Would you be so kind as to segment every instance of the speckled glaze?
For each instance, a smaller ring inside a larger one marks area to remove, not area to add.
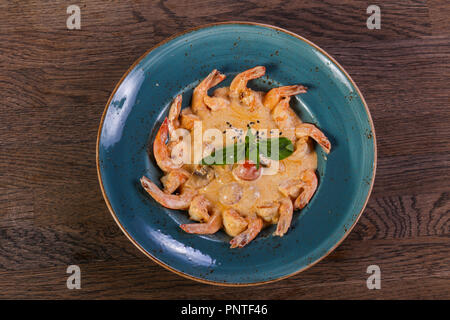
[[[122,78],[109,99],[100,124],[97,146],[97,166],[100,184],[108,207],[117,223],[132,242],[149,257],[168,269],[191,279],[218,285],[248,285],[265,283],[285,278],[312,266],[331,252],[346,236],[356,223],[366,204],[374,181],[376,162],[376,148],[374,128],[367,106],[358,88],[341,66],[320,48],[300,36],[272,26],[243,22],[232,22],[204,26],[173,37],[152,49],[139,59]],[[298,96],[295,101],[295,109],[304,121],[316,123],[329,138],[332,144],[332,153],[327,156],[318,148],[318,169],[320,182],[317,192],[307,207],[300,212],[295,212],[290,230],[283,238],[271,237],[274,227],[269,228],[243,249],[229,249],[228,236],[221,231],[215,235],[205,236],[186,234],[179,228],[179,224],[188,222],[186,212],[171,210],[162,207],[144,192],[139,183],[139,178],[144,174],[157,182],[162,175],[152,156],[148,156],[147,150],[163,118],[167,114],[169,102],[179,93],[183,93],[183,108],[190,103],[193,87],[215,67],[229,77],[222,85],[228,85],[234,74],[257,65],[263,65],[267,67],[266,77],[251,82],[250,87],[263,90],[279,85],[302,84],[309,88],[308,93]]]

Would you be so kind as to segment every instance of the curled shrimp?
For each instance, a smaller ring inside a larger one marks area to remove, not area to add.
[[[278,213],[280,204],[277,202],[273,202],[271,201],[258,206],[257,205],[256,211],[257,215],[262,218],[265,222],[271,223],[275,223],[278,221],[279,217]]]
[[[181,123],[180,124],[181,128],[188,130],[192,130],[194,126],[194,122],[196,121],[200,121],[200,117],[196,115],[193,113],[191,108],[186,108],[181,111],[181,115],[180,119]]]
[[[294,144],[296,136],[295,131],[296,126],[300,125],[301,122],[295,113],[291,108],[289,104],[290,100],[290,97],[287,97],[280,100],[271,113],[273,119],[277,125],[281,132],[283,136],[289,138]]]
[[[189,208],[189,215],[192,220],[201,222],[205,222],[209,221],[210,217],[209,213],[208,212],[211,208],[211,204],[209,200],[203,195],[198,195],[193,198]]]
[[[180,126],[179,118],[182,102],[182,97],[181,95],[177,95],[172,104],[169,111],[168,120],[168,127],[169,137],[170,141],[177,141],[178,137],[176,133],[176,129]]]
[[[256,78],[262,77],[265,73],[266,70],[264,66],[257,66],[255,67],[247,70],[243,72],[238,74],[233,80],[230,85],[230,96],[234,96],[238,97],[241,93],[247,89],[247,84],[249,80],[258,79]]]
[[[248,222],[235,210],[231,208],[225,210],[222,214],[223,219],[223,223],[226,233],[233,237],[236,236],[242,232],[247,228],[248,224]]]
[[[197,193],[197,191],[193,189],[189,188],[184,188],[179,195],[168,194],[164,192],[155,184],[147,177],[143,176],[140,180],[142,186],[147,193],[152,196],[153,199],[163,206],[170,209],[176,209],[180,210],[189,208],[191,202],[193,198]]]
[[[233,238],[230,242],[231,248],[235,248],[237,247],[241,248],[248,244],[250,242],[258,235],[261,230],[263,226],[263,220],[255,214],[251,216],[247,217],[248,226],[247,229],[242,232],[238,235]]]
[[[313,148],[309,142],[309,138],[308,137],[304,137],[302,138],[301,138],[295,142],[295,150],[292,154],[288,159],[288,161],[301,162],[302,162],[305,156],[313,150]]]
[[[293,206],[297,209],[303,209],[307,205],[317,189],[318,181],[314,168],[303,171],[301,179],[302,189],[300,195],[296,199]]]
[[[280,183],[278,188],[279,192],[285,196],[286,197],[297,198],[300,194],[302,187],[302,182],[297,179],[287,179],[289,180],[285,180]]]
[[[219,210],[217,209],[213,209],[213,213],[208,222],[204,223],[200,223],[184,224],[180,225],[181,229],[188,233],[195,234],[213,234],[220,230],[223,224],[222,223],[222,216]]]
[[[264,97],[263,102],[264,106],[270,109],[271,110],[280,102],[282,98],[288,97],[302,93],[306,93],[307,92],[307,88],[301,85],[293,85],[289,86],[284,86],[276,88],[274,88],[268,91]]]
[[[171,171],[161,178],[161,181],[164,187],[164,192],[170,194],[171,194],[176,191],[179,187],[187,181],[190,175],[190,173],[183,169],[178,169]]]
[[[168,172],[175,170],[181,167],[183,163],[177,163],[171,158],[171,154],[169,146],[166,143],[168,139],[172,142],[175,142],[178,138],[176,133],[176,129],[179,125],[179,121],[178,118],[180,113],[182,100],[182,96],[178,95],[174,100],[170,108],[168,118],[167,116],[161,125],[155,138],[153,145],[153,153],[155,158],[158,165],[163,171]]]
[[[329,141],[325,135],[314,125],[309,123],[303,123],[301,124],[295,128],[296,137],[299,138],[310,137],[318,143],[324,150],[327,154],[329,153],[331,149],[331,145]]]
[[[237,99],[242,103],[250,107],[251,112],[255,106],[255,98],[252,90],[246,87],[249,80],[256,79],[264,75],[266,70],[264,66],[258,66],[238,74],[233,80],[230,85],[229,93],[230,97]]]
[[[274,232],[274,236],[278,236],[282,237],[287,231],[289,228],[291,224],[293,213],[293,206],[292,202],[290,198],[287,197],[280,200],[279,215],[276,231]]]
[[[208,110],[207,106],[204,101],[205,96],[207,96],[207,91],[218,84],[226,78],[225,74],[221,74],[218,70],[214,69],[205,79],[201,81],[199,85],[194,89],[192,100],[192,112],[197,113],[200,111],[206,111]]]

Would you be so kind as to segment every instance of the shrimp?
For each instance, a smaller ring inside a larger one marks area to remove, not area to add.
[[[262,218],[265,222],[271,223],[275,223],[277,222],[279,218],[278,213],[280,204],[277,202],[266,202],[268,203],[264,203],[256,208],[256,212],[258,216]]]
[[[231,208],[227,209],[222,213],[223,223],[226,233],[231,236],[235,237],[246,229],[248,225],[248,222],[235,210]]]
[[[158,165],[163,171],[168,172],[178,169],[182,166],[182,162],[176,163],[171,157],[171,153],[169,147],[166,143],[169,135],[169,129],[168,120],[167,116],[161,125],[155,138],[153,145],[153,153],[156,161]]]
[[[205,95],[204,99],[204,103],[212,110],[215,111],[228,107],[230,104],[229,100],[226,99],[221,97],[210,97],[206,95]]]
[[[207,96],[207,91],[218,84],[226,78],[225,74],[221,74],[218,70],[214,69],[194,90],[192,98],[192,109],[194,113],[198,113],[200,111],[206,111],[208,110],[207,106],[204,101],[205,96]]]
[[[290,101],[290,96],[285,98],[281,99],[272,111],[272,117],[275,122],[279,128],[282,136],[289,138],[294,144],[296,139],[295,128],[301,124],[301,122],[295,113],[290,107],[289,103]]]
[[[296,199],[293,206],[297,209],[303,209],[307,205],[317,189],[318,181],[316,174],[314,169],[308,169],[303,172],[301,179],[302,186],[302,190],[300,194]]]
[[[209,221],[210,217],[209,213],[208,212],[211,208],[211,202],[203,195],[198,195],[193,198],[189,208],[189,215],[192,220],[201,222],[205,222]]]
[[[296,136],[298,138],[310,137],[318,143],[324,150],[328,155],[329,151],[330,153],[331,145],[329,141],[325,135],[314,125],[309,123],[302,123],[301,125],[297,126],[295,130]]]
[[[208,222],[204,223],[200,223],[184,224],[180,225],[181,229],[188,233],[195,234],[213,234],[217,232],[221,228],[223,224],[222,221],[222,217],[221,213],[218,209],[214,208],[213,213]]]
[[[289,228],[291,224],[293,213],[293,206],[292,202],[290,198],[287,197],[280,200],[279,215],[279,219],[277,224],[277,228],[273,235],[282,237],[287,231]]]
[[[163,206],[170,209],[188,209],[193,198],[197,193],[197,191],[193,189],[189,188],[183,188],[182,192],[178,195],[174,195],[165,193],[147,177],[143,176],[140,180],[142,186],[147,193],[151,195],[153,199]]]
[[[302,93],[306,93],[307,92],[307,88],[301,85],[293,85],[289,86],[284,86],[276,88],[274,88],[268,91],[263,100],[263,105],[271,110],[280,102],[282,98],[288,97]]]
[[[288,179],[280,183],[278,188],[280,193],[284,195],[286,197],[297,198],[300,194],[302,186],[302,184],[300,180],[296,179]]]
[[[303,137],[296,141],[295,146],[295,150],[292,154],[287,160],[290,161],[299,162],[303,161],[304,157],[313,150],[313,147],[312,147],[308,137]]]
[[[250,242],[258,235],[261,230],[263,226],[263,220],[255,214],[251,216],[247,217],[248,226],[246,230],[242,232],[238,235],[233,238],[230,242],[231,248],[235,248],[237,247],[241,248],[248,244]]]
[[[258,79],[256,78],[262,77],[265,73],[266,70],[264,66],[259,66],[252,68],[238,74],[233,80],[230,85],[230,96],[240,97],[239,96],[240,94],[247,89],[247,84],[249,80]]]
[[[179,187],[187,181],[190,176],[190,173],[185,170],[181,169],[177,169],[172,171],[171,171],[161,178],[161,181],[164,187],[164,192],[170,194],[171,194],[176,191]]]
[[[251,111],[254,111],[255,98],[252,90],[246,87],[249,80],[256,79],[264,75],[266,70],[264,66],[258,66],[251,69],[245,71],[237,75],[233,80],[230,85],[229,93],[230,97],[237,98],[239,99],[239,101],[249,106]]]
[[[190,108],[186,108],[181,111],[181,122],[180,127],[191,131],[194,126],[194,122],[196,121],[200,121],[200,117],[192,113],[192,109]]]

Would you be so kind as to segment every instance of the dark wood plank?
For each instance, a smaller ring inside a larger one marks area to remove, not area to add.
[[[403,239],[430,236],[448,236],[450,228],[450,196],[448,191],[443,193],[424,194],[393,196],[371,197],[365,211],[349,237],[353,241],[357,241],[377,239],[383,240],[390,239]]]
[[[442,299],[450,297],[448,273],[447,267],[450,261],[447,245],[449,237],[429,237],[397,241],[383,240],[371,241],[369,246],[363,241],[356,244],[345,242],[325,261],[298,275],[280,282],[258,287],[257,294],[253,287],[233,288],[226,288],[201,284],[182,278],[160,268],[148,260],[137,259],[133,261],[119,260],[115,263],[93,262],[80,265],[82,276],[82,290],[69,290],[65,287],[66,273],[66,266],[43,266],[33,272],[28,270],[0,273],[3,278],[8,278],[4,292],[0,292],[0,297],[5,297],[5,292],[12,292],[15,298],[37,297],[42,298],[105,298],[192,299],[192,291],[197,299],[219,298],[228,300],[231,296],[235,299],[255,299],[318,298],[336,299],[341,298],[413,298],[417,297],[430,299],[439,295]],[[366,268],[374,263],[381,267],[382,289],[375,291],[368,290],[366,286]],[[426,289],[419,292],[411,292],[405,289],[409,286],[414,286],[413,281],[424,283]],[[431,284],[436,284],[436,279],[440,279],[441,284],[432,289]]]
[[[32,223],[34,216],[34,209],[33,192],[32,188],[20,188],[0,187],[0,211],[2,214],[0,221],[0,228],[5,228],[14,227],[21,224],[24,227],[25,222]]]
[[[444,153],[432,154],[417,156],[404,156],[379,158],[377,174],[373,191],[374,197],[381,194],[390,195],[396,195],[404,193],[436,192],[441,191],[448,192],[450,189],[450,174],[448,169],[450,164],[450,153]]]
[[[80,1],[80,6],[82,13],[82,29],[78,32],[71,32],[66,29],[65,20],[67,3],[63,1],[56,1],[50,6],[44,7],[40,1],[29,1],[25,7],[19,2],[2,4],[2,19],[0,29],[5,39],[0,45],[3,58],[1,64],[6,65],[36,66],[68,64],[79,66],[79,59],[73,59],[74,54],[83,56],[85,63],[100,60],[106,48],[117,59],[121,56],[133,55],[140,46],[142,51],[164,38],[182,30],[207,23],[231,20],[248,20],[256,22],[272,24],[287,28],[319,43],[342,41],[349,42],[415,38],[431,34],[428,8],[425,2],[413,1],[404,1],[397,3],[385,3],[381,5],[383,26],[380,30],[369,32],[366,26],[366,8],[372,3],[368,1],[329,1],[318,3],[314,1],[273,1],[269,3],[254,0],[250,1],[227,1],[227,3],[217,3],[200,0],[185,2],[171,0],[158,2],[140,2],[124,1],[120,3]],[[21,21],[19,26],[16,21]]]
[[[48,216],[30,221],[27,217],[21,219],[15,218],[14,223],[7,223],[0,228],[0,234],[2,246],[0,253],[0,268],[11,274],[18,274],[22,277],[43,270],[50,269],[57,273],[49,278],[65,277],[57,272],[76,261],[87,273],[87,285],[75,296],[104,297],[136,297],[141,294],[148,298],[156,298],[160,291],[166,288],[166,280],[153,279],[163,273],[171,285],[198,286],[194,282],[180,278],[162,269],[141,254],[114,225],[107,212],[94,218],[88,208],[97,208],[94,198],[82,200],[83,196],[89,196],[87,192],[79,196],[74,194],[72,199],[60,199],[71,192],[51,196],[64,210],[65,214],[61,216],[61,209],[52,215],[56,221],[49,226]],[[281,291],[290,286],[298,288],[320,287],[324,283],[329,283],[332,288],[339,283],[351,286],[356,283],[364,285],[364,270],[371,264],[379,264],[383,271],[383,278],[399,286],[398,278],[411,279],[421,276],[432,277],[444,277],[448,272],[449,252],[448,241],[450,201],[448,193],[385,198],[372,198],[365,213],[355,229],[339,248],[322,262],[311,269],[289,280],[271,284],[263,297],[270,298],[278,297]],[[221,297],[222,290],[215,291],[208,286],[199,285],[204,289],[195,291],[203,297]],[[53,290],[48,296],[69,297],[75,294],[60,285],[57,290]],[[113,282],[109,285],[116,289],[98,290],[97,284],[104,278]],[[130,290],[135,293],[124,291],[121,282],[135,283]],[[41,216],[48,209],[38,204],[36,215]],[[188,296],[180,293],[170,293],[171,298],[188,298]],[[34,202],[39,204],[39,199],[46,199],[43,192],[39,192]],[[365,297],[374,297],[367,289]],[[46,246],[42,251],[42,245],[51,242],[52,246]],[[75,214],[82,217],[73,222]],[[82,202],[77,206],[72,206],[77,200]],[[53,191],[45,191],[45,193],[58,192],[56,187]],[[241,297],[245,297],[246,288],[244,290]],[[25,289],[21,294],[27,294]]]
[[[429,11],[432,29],[432,34],[450,34],[450,22],[448,18],[450,14],[450,8],[448,4],[448,1],[444,0],[435,0],[431,1],[428,1]]]

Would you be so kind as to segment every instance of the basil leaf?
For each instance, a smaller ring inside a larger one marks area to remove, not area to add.
[[[285,137],[266,139],[261,140],[257,142],[255,136],[249,131],[245,138],[245,143],[236,143],[227,147],[213,151],[210,155],[201,160],[201,164],[206,165],[216,165],[233,164],[245,159],[250,160],[256,163],[256,168],[259,169],[260,161],[260,155],[273,160],[281,160],[290,156],[294,152],[294,147],[291,141]]]
[[[214,150],[212,153],[201,160],[201,164],[206,165],[216,165],[233,164],[245,159],[245,144],[241,143],[236,143],[225,148]]]
[[[251,128],[249,128],[247,132],[247,134],[245,138],[246,146],[246,160],[250,160],[251,162],[256,164],[257,168],[259,168],[259,144],[256,138],[253,133]]]
[[[292,143],[288,138],[284,137],[275,138],[260,140],[259,145],[259,153],[265,157],[269,158],[273,160],[282,160],[290,156],[294,152],[294,147]]]

